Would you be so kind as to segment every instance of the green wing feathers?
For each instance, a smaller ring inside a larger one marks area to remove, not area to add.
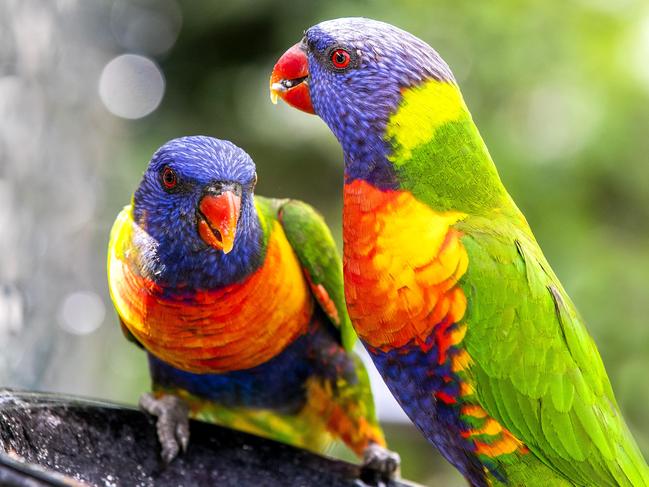
[[[468,299],[466,348],[475,363],[471,370],[481,406],[521,440],[539,460],[576,485],[619,485],[640,486],[649,485],[649,470],[622,417],[598,351],[575,308],[546,261],[525,223],[518,229],[503,218],[489,223],[481,219],[469,219],[463,223],[465,234],[463,241],[469,255],[469,267],[462,284]]]
[[[345,303],[341,260],[331,233],[322,216],[307,204],[296,200],[286,200],[279,208],[278,216],[288,240],[296,254],[303,268],[312,290],[320,305],[335,326],[340,329],[341,339],[345,349],[351,351],[356,339],[356,335],[351,325]]]

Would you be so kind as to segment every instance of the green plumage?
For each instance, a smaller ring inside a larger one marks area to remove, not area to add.
[[[317,300],[334,326],[339,330],[345,350],[352,351],[356,339],[356,335],[351,325],[345,303],[341,260],[336,248],[336,244],[324,219],[313,207],[299,200],[279,199],[273,199],[256,196],[255,201],[259,212],[266,215],[265,219],[260,220],[276,219],[280,222],[288,240],[303,268],[312,283],[323,287],[336,310],[337,315],[333,316],[327,307],[327,303],[323,303],[320,296],[316,296]]]
[[[621,416],[599,354],[569,298],[554,275],[522,218],[495,216],[492,218],[468,218],[457,227],[466,233],[463,241],[469,255],[469,266],[462,283],[469,303],[466,319],[469,326],[464,345],[476,364],[471,369],[479,403],[527,446],[536,457],[578,485],[647,485],[649,476],[639,451]],[[526,473],[521,471],[520,481],[524,481]]]
[[[336,250],[336,246],[330,231],[323,218],[310,206],[298,200],[291,200],[283,204],[280,210],[279,217],[287,238],[314,285],[323,285],[336,309],[338,319],[332,319],[333,323],[340,329],[342,342],[347,352],[352,350],[356,339],[356,335],[350,322],[345,303],[344,290],[340,284],[343,280],[341,261]]]
[[[461,119],[439,125],[430,141],[415,148],[407,160],[395,161],[400,185],[436,211],[459,211],[467,214],[455,227],[463,234],[462,240],[469,258],[468,270],[460,282],[469,303],[464,320],[469,327],[463,344],[473,362],[466,375],[473,385],[478,403],[529,448],[531,454],[500,456],[496,461],[506,473],[510,485],[606,485],[649,486],[649,470],[623,419],[597,349],[574,306],[544,257],[525,219],[503,186],[488,152],[469,114],[465,112]],[[400,146],[397,138],[392,145]]]

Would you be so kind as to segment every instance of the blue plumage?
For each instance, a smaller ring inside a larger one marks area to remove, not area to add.
[[[149,354],[149,362],[152,380],[161,387],[180,388],[203,399],[215,401],[226,406],[241,406],[270,409],[286,413],[294,413],[304,406],[306,398],[305,382],[313,372],[313,368],[307,357],[310,352],[310,338],[304,334],[287,347],[281,354],[254,368],[219,374],[196,374],[180,370],[160,360]]]
[[[401,90],[418,84],[428,79],[453,80],[453,76],[448,66],[432,48],[414,36],[391,25],[365,18],[355,18],[323,22],[308,29],[305,35],[305,41],[309,46],[309,89],[313,106],[317,114],[324,120],[341,143],[346,158],[345,175],[347,180],[362,179],[381,189],[397,189],[398,183],[394,166],[387,158],[391,151],[390,141],[385,140],[383,136],[389,116],[395,112],[401,99]],[[362,76],[353,68],[343,72],[337,71],[328,65],[330,52],[338,48],[344,48],[353,56],[358,68],[362,69]]]
[[[191,289],[207,289],[237,282],[257,268],[263,260],[263,234],[255,208],[253,190],[256,179],[255,164],[247,153],[230,142],[209,137],[195,136],[175,139],[168,142],[155,153],[134,196],[133,205],[134,220],[158,243],[152,269],[157,283],[170,288],[181,286]],[[233,251],[227,254],[213,249],[202,240],[197,231],[196,208],[206,185],[225,181],[239,183],[243,189],[240,214]],[[179,176],[178,186],[171,192],[166,191],[160,183],[161,170],[166,166],[171,167]]]
[[[283,413],[296,413],[306,404],[306,382],[309,377],[318,376],[333,382],[342,377],[348,385],[354,386],[358,381],[355,363],[332,336],[332,332],[326,324],[326,320],[318,310],[310,325],[308,332],[297,339],[278,355],[270,360],[254,368],[218,374],[196,374],[180,370],[149,354],[149,363],[152,379],[159,387],[180,388],[203,399],[215,401],[226,406],[245,406],[251,408],[271,409]]]
[[[451,463],[477,487],[486,487],[482,465],[475,455],[467,455],[473,448],[472,442],[464,438],[461,433],[471,428],[460,417],[457,408],[435,398],[435,393],[444,393],[454,398],[459,397],[461,378],[451,370],[451,358],[458,350],[451,348],[447,353],[447,359],[440,365],[438,361],[438,348],[433,346],[425,352],[418,344],[411,343],[401,348],[384,352],[368,347],[376,366],[380,370],[387,385],[405,412],[413,421],[429,441],[437,447],[445,458]],[[431,337],[427,346],[434,342]],[[451,380],[444,381],[443,376]],[[417,381],[412,380],[417,376]]]

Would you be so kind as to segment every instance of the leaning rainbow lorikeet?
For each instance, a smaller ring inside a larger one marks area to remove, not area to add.
[[[382,432],[377,423],[367,374],[359,358],[351,350],[355,337],[345,308],[341,265],[330,231],[320,216],[310,206],[295,200],[270,199],[252,195],[257,178],[252,158],[231,142],[198,136],[170,140],[155,153],[131,202],[118,216],[111,233],[108,262],[109,289],[125,335],[148,351],[154,394],[144,394],[140,406],[158,417],[158,431],[165,461],[171,461],[188,442],[187,414],[314,450],[319,450],[333,437],[343,440],[357,455],[364,455],[365,466],[389,477],[398,468],[398,456],[386,450]]]
[[[530,486],[649,486],[649,470],[622,417],[597,349],[573,304],[547,262],[526,221],[504,187],[448,66],[430,46],[407,32],[381,22],[357,17],[323,22],[306,30],[305,37],[279,59],[271,77],[271,94],[304,111],[320,115],[342,144],[345,162],[344,209],[344,270],[346,299],[352,323],[394,395],[425,436],[475,486],[501,485]]]

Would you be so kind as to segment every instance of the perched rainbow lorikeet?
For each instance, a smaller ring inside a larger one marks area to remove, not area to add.
[[[313,450],[321,449],[334,437],[340,439],[363,458],[366,469],[390,477],[398,467],[398,455],[386,450],[383,434],[377,422],[366,370],[351,348],[355,339],[345,307],[341,265],[332,236],[322,217],[306,204],[295,200],[265,198],[252,195],[257,178],[253,161],[244,151],[227,141],[199,136],[170,140],[155,153],[130,204],[118,216],[110,236],[108,264],[109,289],[125,335],[148,351],[154,394],[145,394],[139,404],[158,419],[158,431],[165,461],[171,461],[188,444],[188,414]]]
[[[543,255],[525,219],[505,189],[446,62],[427,44],[410,34],[385,23],[358,17],[326,21],[308,29],[302,41],[288,50],[277,63],[271,77],[271,96],[324,119],[343,147],[345,163],[344,206],[344,272],[346,299],[352,323],[393,394],[419,429],[474,486],[501,485],[530,486],[649,486],[649,469],[623,419],[598,352],[575,307]]]

